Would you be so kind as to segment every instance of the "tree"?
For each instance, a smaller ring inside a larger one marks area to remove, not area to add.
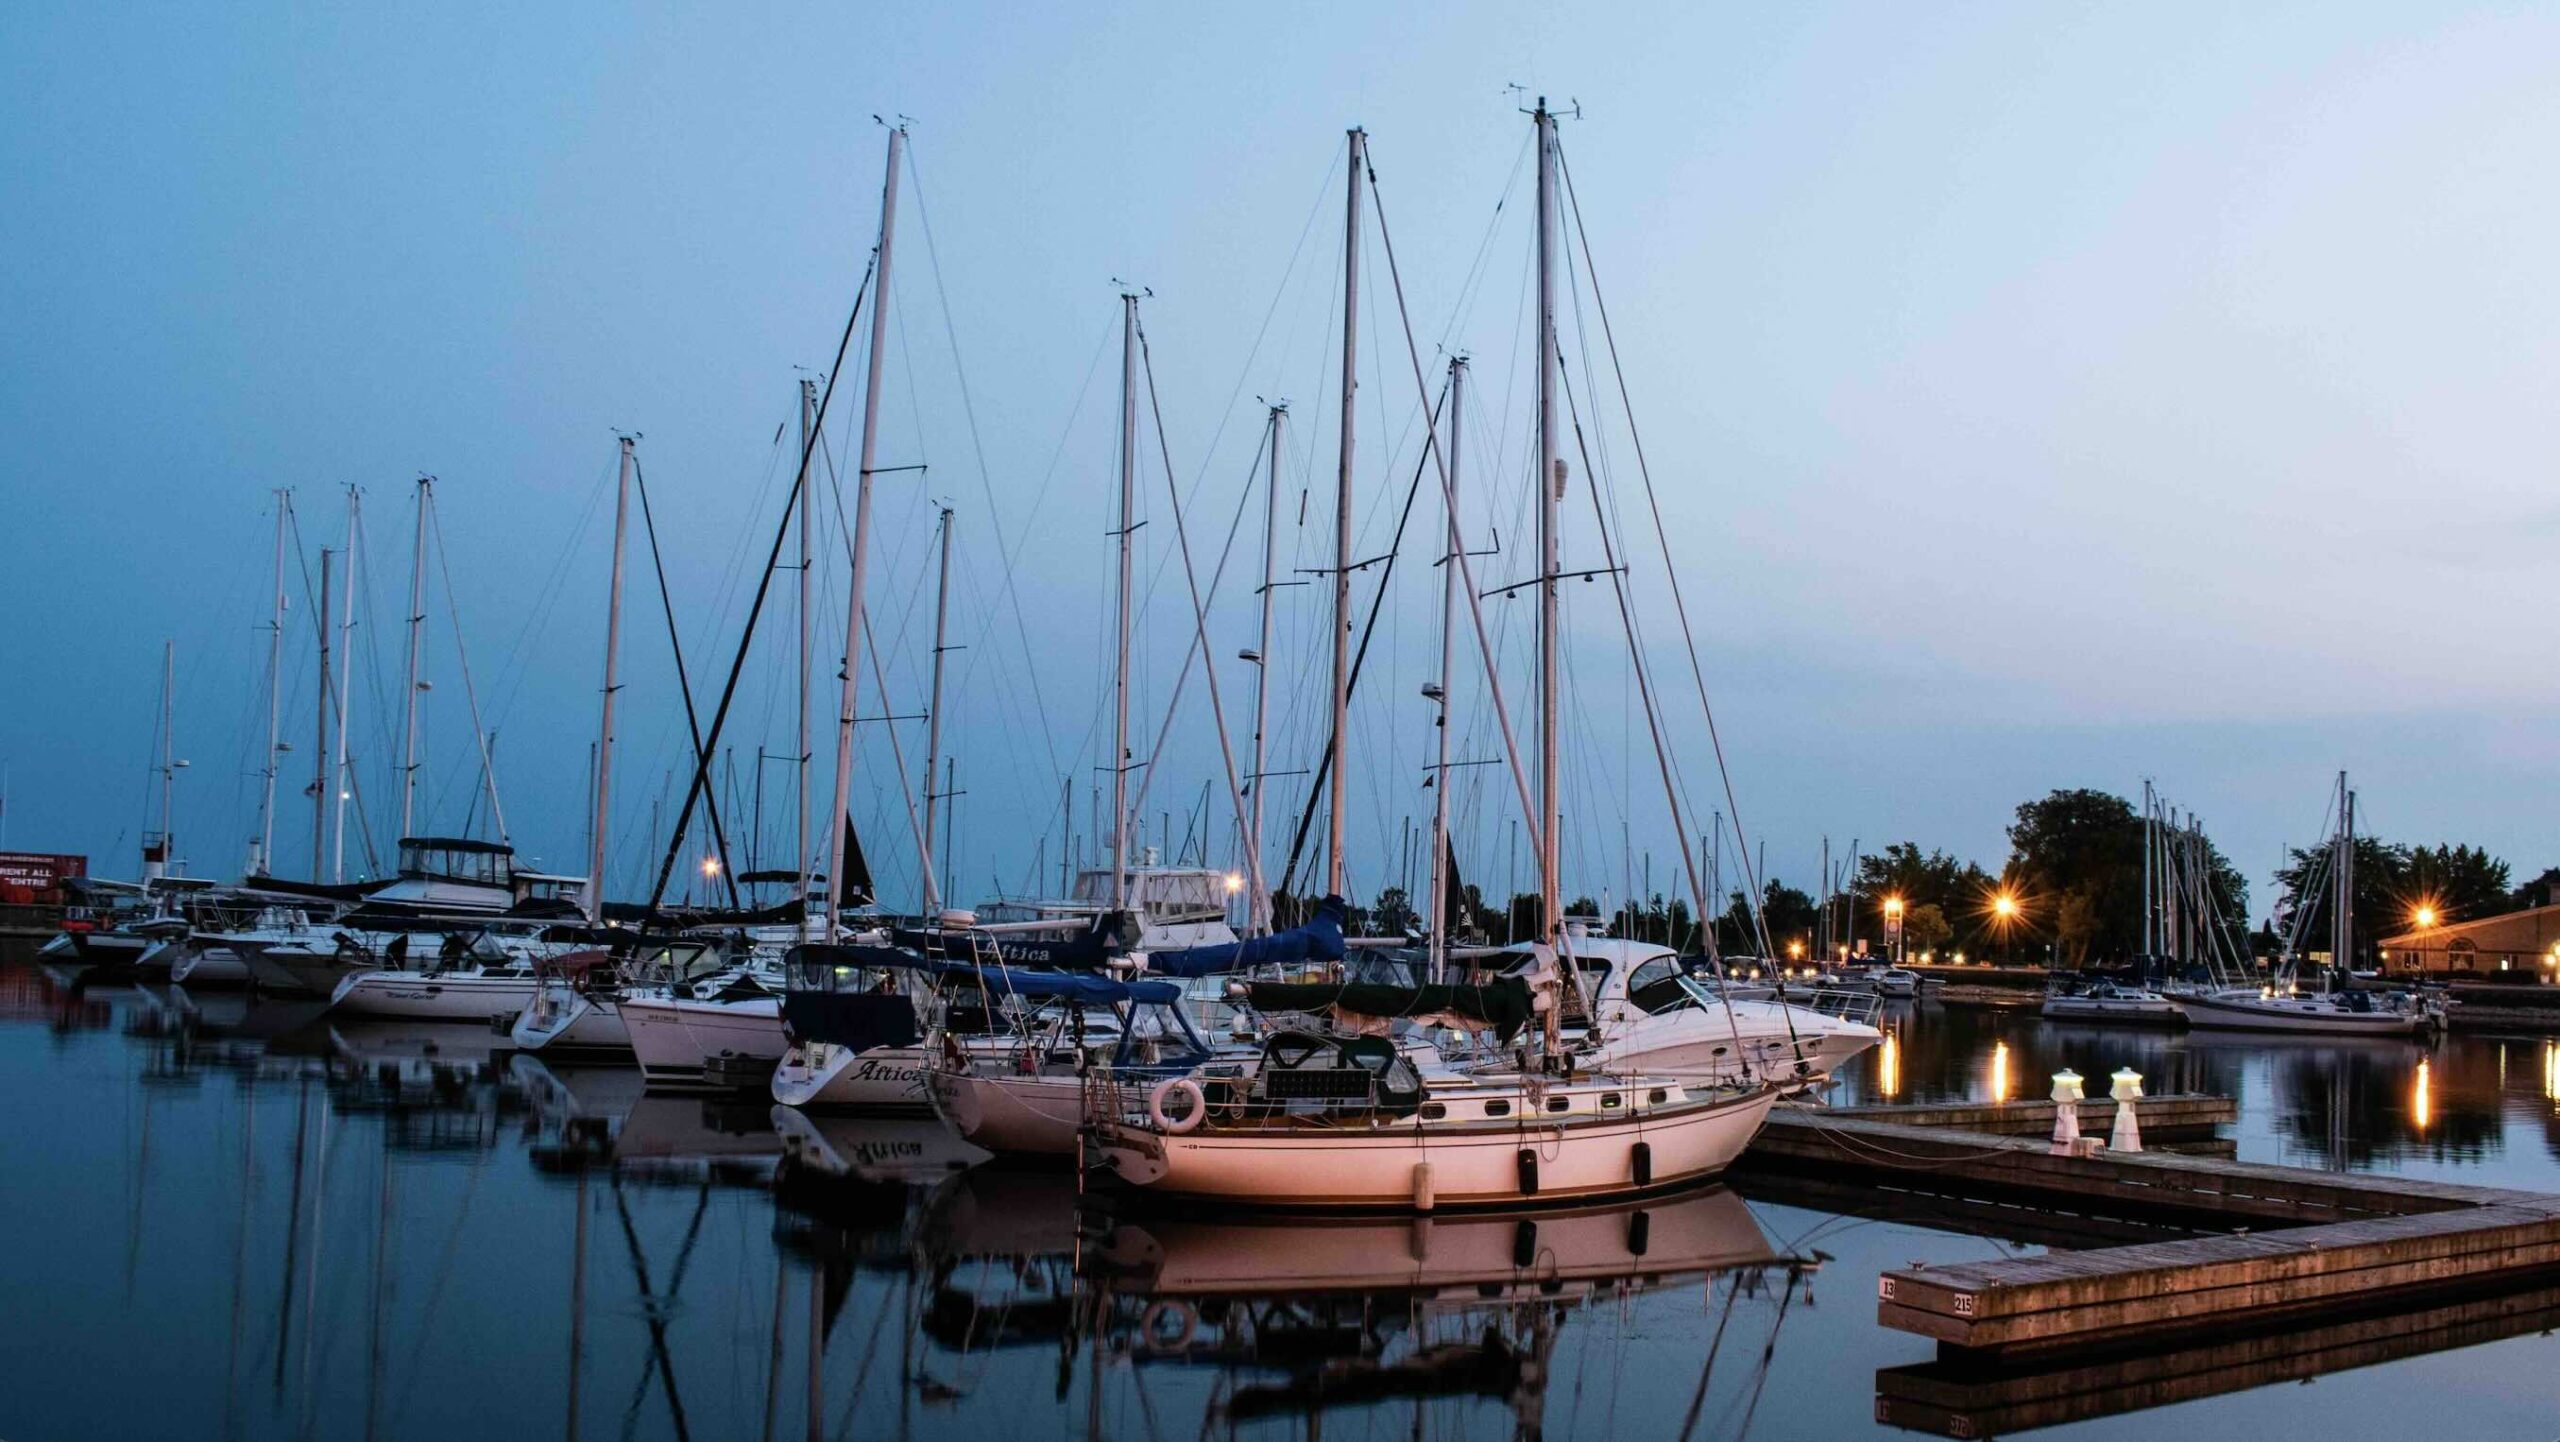
[[[1994,887],[1993,879],[1975,863],[1961,861],[1940,850],[1924,853],[1916,843],[1898,842],[1860,859],[1855,885],[1862,902],[1855,929],[1857,937],[1868,939],[1880,950],[1883,939],[1882,901],[1898,897],[1905,905],[1905,947],[1926,948],[1953,937],[1949,916],[1975,916]],[[1931,907],[1946,933],[1924,940],[1913,930],[1918,910]]]
[[[2508,864],[2471,845],[2407,846],[2360,835],[2354,845],[2350,957],[2356,966],[2368,966],[2380,938],[2424,928],[2418,920],[2422,910],[2431,913],[2435,925],[2492,915],[2515,907],[2538,885],[2546,888],[2554,873],[2510,891]],[[2279,872],[2278,933],[2300,951],[2327,950],[2332,946],[2330,846],[2292,850],[2292,863]]]
[[[1819,911],[1811,895],[1773,879],[1764,888],[1761,912],[1766,925],[1768,946],[1780,959],[1786,956],[1790,942],[1808,942]],[[1738,954],[1760,955],[1762,940],[1751,913],[1746,894],[1737,890],[1731,896],[1726,914],[1719,926],[1725,949]]]
[[[1906,951],[1926,951],[1934,949],[1953,937],[1954,930],[1941,906],[1933,901],[1906,907],[1903,920],[1903,936]]]
[[[2022,804],[2009,831],[2013,852],[2006,880],[2017,892],[2025,927],[2050,932],[2061,957],[2073,965],[2129,956],[2139,949],[2143,933],[2145,827],[2136,807],[2122,798],[2094,789],[2056,790],[2043,799]],[[2201,856],[2210,913],[2238,946],[2246,921],[2248,892],[2237,871],[2207,839]]]
[[[1408,934],[1419,920],[1403,887],[1389,886],[1380,893],[1372,911],[1372,922],[1379,934],[1396,935]]]

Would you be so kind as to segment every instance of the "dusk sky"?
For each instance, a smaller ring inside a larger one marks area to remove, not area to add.
[[[1201,582],[1235,534],[1210,621],[1229,725],[1250,730],[1263,400],[1291,401],[1279,567],[1327,560],[1338,387],[1344,129],[1362,125],[1431,387],[1450,350],[1475,358],[1463,477],[1481,590],[1517,581],[1528,546],[1529,124],[1517,84],[1571,111],[1561,135],[1745,818],[1775,874],[1810,889],[1818,847],[1912,839],[1997,867],[2015,804],[2056,787],[2161,788],[2202,815],[2265,909],[2281,846],[2315,841],[2334,772],[2352,773],[2369,827],[2395,840],[2479,842],[2529,876],[2560,860],[2548,543],[2560,542],[2560,292],[2549,140],[2560,131],[2560,12],[2326,3],[2244,6],[1330,7],[274,7],[17,6],[0,13],[0,738],[8,848],[86,852],[101,875],[138,872],[164,639],[176,641],[179,848],[194,875],[236,876],[257,825],[274,487],[292,486],[303,553],[343,545],[347,484],[364,488],[352,744],[370,826],[387,846],[415,477],[434,474],[457,611],[515,845],[544,869],[582,872],[617,430],[637,431],[689,671],[706,713],[726,671],[790,478],[799,375],[828,367],[876,237],[886,117],[909,116],[880,448],[879,477],[871,611],[891,694],[864,683],[863,715],[923,709],[936,499],[956,511],[951,688],[960,899],[1018,889],[1060,854],[1059,783],[1071,777],[1079,833],[1106,748],[1120,278],[1141,285],[1158,398]],[[1617,895],[1650,853],[1654,889],[1671,893],[1676,857],[1608,583],[1570,587],[1567,892]],[[1590,486],[1613,514],[1696,830],[1723,801],[1578,250],[1565,364],[1600,455],[1572,466],[1565,566],[1601,567]],[[1417,505],[1355,718],[1350,857],[1363,896],[1396,879],[1405,821],[1426,825],[1440,511]],[[656,804],[687,753],[655,578],[634,525],[610,871],[616,896],[641,889]],[[1364,253],[1356,518],[1362,557],[1385,552],[1419,455],[1416,391],[1374,216]],[[1152,746],[1192,631],[1152,424],[1142,432],[1136,749]],[[420,830],[479,827],[464,688],[440,576],[430,590]],[[1196,838],[1225,866],[1235,834],[1196,677],[1143,810],[1150,842]],[[1280,591],[1270,768],[1306,768],[1324,739],[1322,585]],[[744,810],[762,749],[790,752],[792,577],[782,576],[726,733]],[[299,561],[288,628],[278,871],[309,874],[314,661]],[[921,725],[866,725],[854,806],[889,900],[912,901],[914,868],[887,735],[918,765]],[[1460,782],[1462,865],[1491,889],[1507,884],[1510,784],[1488,765]],[[1516,718],[1529,704],[1526,602],[1486,601]],[[1470,642],[1457,695],[1461,760],[1499,755]],[[849,497],[860,338],[826,424]],[[821,546],[820,653],[841,646],[844,553]],[[766,767],[763,862],[789,843],[789,765]],[[1284,851],[1305,778],[1274,779],[1271,855]],[[832,766],[830,659],[815,796]]]

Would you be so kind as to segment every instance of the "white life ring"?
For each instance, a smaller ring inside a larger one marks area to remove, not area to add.
[[[1197,1335],[1198,1313],[1187,1303],[1172,1298],[1152,1303],[1142,1315],[1140,1322],[1141,1334],[1151,1352],[1159,1355],[1187,1349]],[[1169,1333],[1162,1324],[1168,1317],[1177,1324],[1177,1329]]]
[[[1205,1094],[1199,1084],[1188,1077],[1174,1077],[1158,1083],[1149,1093],[1147,1105],[1149,1119],[1159,1129],[1170,1134],[1186,1134],[1197,1128],[1205,1118],[1207,1108]],[[1178,1119],[1168,1116],[1165,1105],[1167,1099],[1179,1091],[1187,1093],[1192,1103],[1187,1114]]]

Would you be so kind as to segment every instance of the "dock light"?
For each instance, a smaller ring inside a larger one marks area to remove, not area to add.
[[[1239,873],[1230,872],[1224,878],[1224,889],[1230,896],[1242,890],[1243,885],[1243,879]]]
[[[2064,1155],[2076,1150],[2082,1137],[2079,1119],[2079,1105],[2083,1099],[2083,1079],[2076,1072],[2067,1068],[2054,1074],[2051,1100],[2056,1104],[2056,1118],[2052,1141],[2053,1154]]]
[[[706,856],[701,863],[701,872],[707,878],[716,877],[720,870],[720,862],[716,857]]]
[[[1903,909],[1903,901],[1898,897],[1887,897],[1884,902],[1884,908],[1887,916],[1899,916]]]
[[[2438,914],[2433,906],[2421,904],[2414,912],[2414,920],[2417,927],[2424,928],[2435,926]]]
[[[1794,959],[1802,959],[1805,949],[1804,944],[1801,940],[1790,942],[1789,947],[1790,957]]]
[[[1957,966],[1961,966],[1965,964],[1965,955],[1960,949],[1952,954],[1952,963]]]
[[[2117,1103],[2109,1144],[2111,1150],[2122,1152],[2138,1152],[2142,1150],[2138,1118],[2138,1103],[2142,1095],[2142,1076],[2127,1066],[2112,1075],[2111,1096]]]
[[[2005,921],[2013,918],[2018,914],[2019,906],[2015,896],[2005,891],[1995,896],[1994,909],[1996,915]]]

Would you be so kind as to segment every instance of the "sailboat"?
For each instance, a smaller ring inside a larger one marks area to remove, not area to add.
[[[2226,986],[2180,996],[2176,1001],[2193,1027],[2339,1036],[2421,1037],[2441,1028],[2443,1020],[2440,1004],[2422,1000],[2412,992],[2357,989],[2299,992],[2295,978],[2295,960],[2301,939],[2297,928],[2272,981],[2256,987]],[[2343,770],[2338,776],[2333,812],[2337,821],[2323,865],[2330,892],[2331,966],[2343,970],[2353,949],[2355,797]]]
[[[1329,1011],[1367,1016],[1352,1036],[1283,1031],[1268,1038],[1250,1076],[1172,1078],[1139,1092],[1107,1076],[1089,1083],[1088,1143],[1123,1182],[1152,1191],[1266,1206],[1414,1208],[1521,1206],[1611,1197],[1695,1184],[1723,1172],[1755,1136],[1780,1092],[1771,1084],[1584,1073],[1559,1043],[1563,990],[1580,985],[1573,937],[1564,928],[1561,892],[1558,613],[1559,352],[1555,305],[1558,156],[1554,116],[1542,98],[1534,111],[1537,145],[1539,544],[1537,804],[1530,835],[1539,860],[1543,928],[1528,973],[1477,985],[1288,987],[1252,984],[1256,1010],[1284,1010],[1330,992]],[[1350,501],[1362,185],[1369,174],[1363,131],[1348,132],[1342,442],[1337,484],[1330,892],[1343,890]],[[1406,1053],[1381,1034],[1392,1018],[1427,1014],[1496,1032],[1505,1044],[1535,1023],[1536,1049],[1512,1069],[1464,1071]],[[1446,498],[1455,502],[1445,447],[1430,445]],[[1449,560],[1465,577],[1466,551],[1454,545]]]

